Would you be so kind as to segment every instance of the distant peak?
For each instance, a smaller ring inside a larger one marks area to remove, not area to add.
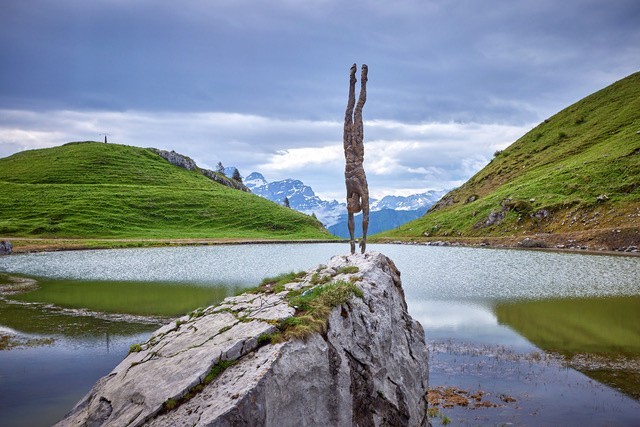
[[[251,173],[244,179],[249,180],[261,180],[266,182],[266,181],[265,177],[260,173],[255,171]]]
[[[257,172],[252,172],[246,177],[245,177],[244,181],[245,185],[246,185],[251,188],[254,187],[259,187],[267,185],[268,183],[265,178],[261,173]]]

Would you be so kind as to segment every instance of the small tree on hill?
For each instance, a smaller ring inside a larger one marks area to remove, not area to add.
[[[237,182],[242,183],[242,178],[240,174],[240,173],[237,168],[235,168],[233,174],[232,179],[236,180]]]
[[[224,167],[222,163],[219,161],[217,164],[216,168],[216,172],[220,174],[225,175],[224,171]]]
[[[284,199],[284,203],[283,203],[285,207],[290,208],[290,203],[288,197],[285,197]]]

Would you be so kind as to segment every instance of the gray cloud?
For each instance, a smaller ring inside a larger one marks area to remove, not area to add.
[[[508,109],[486,102],[490,98],[538,104],[548,96],[562,94],[552,109],[636,70],[640,32],[637,21],[639,7],[635,1],[620,0],[613,3],[598,1],[497,1],[490,4],[474,1],[441,1],[361,2],[316,1],[312,2],[274,1],[113,2],[103,1],[83,2],[64,0],[56,2],[3,2],[0,18],[0,55],[3,65],[0,75],[0,108],[22,108],[40,104],[75,109],[194,111],[231,111],[283,117],[330,118],[342,109],[346,71],[351,62],[369,62],[371,69],[371,114],[375,117],[412,120],[531,121],[532,110]],[[543,117],[553,111],[537,111]]]
[[[346,100],[349,64],[367,62],[370,68],[368,101],[365,109],[368,175],[379,192],[399,192],[456,185],[486,163],[496,149],[506,146],[529,127],[583,97],[637,70],[640,51],[640,7],[635,0],[605,2],[598,0],[500,0],[491,2],[438,0],[364,1],[233,0],[176,2],[103,0],[60,0],[56,1],[2,2],[0,10],[0,155],[80,139],[99,139],[100,132],[112,132],[114,142],[179,150],[205,165],[235,163],[245,173],[262,168],[269,178],[300,177],[325,194],[337,193],[335,182],[342,182],[341,122]]]
[[[218,161],[238,167],[245,175],[253,171],[261,171],[270,181],[294,177],[302,180],[324,195],[338,197],[342,195],[344,162],[342,146],[342,123],[334,121],[284,120],[261,116],[224,113],[177,113],[130,111],[124,112],[85,112],[63,110],[38,112],[0,109],[0,146],[15,151],[53,146],[75,140],[102,140],[101,134],[107,132],[112,143],[174,150],[191,157],[203,167],[213,168]],[[520,126],[470,123],[406,123],[388,121],[365,121],[366,154],[365,163],[372,193],[378,197],[388,194],[408,194],[458,185],[485,164],[496,150],[505,147],[529,128]]]

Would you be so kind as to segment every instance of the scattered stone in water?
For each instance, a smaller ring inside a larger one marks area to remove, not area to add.
[[[11,254],[13,249],[12,245],[10,241],[6,241],[2,240],[4,241],[0,241],[0,255],[6,255]]]
[[[35,290],[39,288],[38,283],[36,280],[28,278],[11,276],[5,275],[0,275],[0,294],[5,296],[18,294],[28,292]]]
[[[506,403],[511,403],[516,402],[516,399],[510,396],[506,395],[501,395],[501,400]]]
[[[485,398],[486,392],[479,390],[472,394],[468,391],[454,387],[446,387],[441,386],[434,388],[430,388],[428,392],[428,402],[431,407],[453,408],[456,407],[468,407],[472,409],[481,408],[492,408],[501,406],[486,399]],[[511,403],[516,402],[516,399],[504,394],[500,394],[500,400],[505,403]]]
[[[0,336],[0,351],[5,350],[9,350],[21,348],[35,347],[51,345],[56,341],[52,338],[28,338],[22,337],[15,335],[3,333]]]

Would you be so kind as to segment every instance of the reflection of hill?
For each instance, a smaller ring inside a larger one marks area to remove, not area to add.
[[[506,302],[497,304],[494,310],[498,320],[502,324],[508,325],[544,351],[562,353],[571,366],[598,381],[610,385],[635,398],[640,400],[640,296],[622,297],[565,299],[553,299],[537,301]]]
[[[49,303],[64,308],[87,309],[92,311],[149,316],[181,316],[199,307],[207,306],[220,301],[232,291],[225,286],[197,286],[181,284],[141,282],[77,281],[65,280],[42,280],[40,284],[40,288],[34,291],[13,296],[12,299],[26,302]]]
[[[155,330],[159,325],[155,324],[133,323],[122,321],[111,321],[89,316],[80,316],[72,315],[53,309],[45,309],[40,305],[16,304],[9,303],[0,300],[0,326],[7,327],[21,334],[30,334],[47,336],[56,335],[63,335],[68,337],[97,336],[105,334],[112,335],[126,336]]]

